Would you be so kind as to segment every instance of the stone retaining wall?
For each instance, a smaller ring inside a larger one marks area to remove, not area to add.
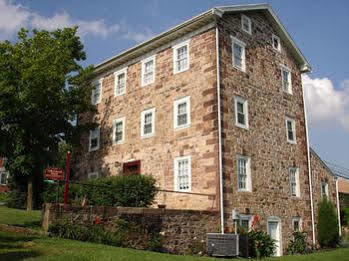
[[[176,210],[166,209],[142,208],[110,207],[105,207],[91,206],[83,207],[67,205],[65,208],[63,204],[53,204],[49,203],[44,205],[42,214],[43,226],[46,232],[50,225],[58,221],[69,220],[73,223],[76,223],[88,226],[93,224],[96,218],[100,219],[105,226],[112,227],[117,219],[121,218],[127,221],[137,222],[147,226],[154,223],[159,229],[159,234],[163,236],[164,242],[163,246],[165,251],[170,253],[183,254],[191,253],[193,246],[205,246],[206,238],[206,233],[215,232],[219,232],[219,215],[217,211]],[[131,245],[136,248],[142,248],[141,241],[139,245]]]

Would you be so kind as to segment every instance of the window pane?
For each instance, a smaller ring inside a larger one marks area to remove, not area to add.
[[[152,117],[153,117],[152,113],[146,113],[144,116],[144,134],[148,134],[152,133]]]
[[[91,141],[91,148],[94,148],[98,146],[98,139],[96,138],[92,138]]]
[[[123,124],[122,122],[118,122],[117,124],[116,122],[115,129],[115,141],[117,142],[122,140],[123,132]]]
[[[290,169],[290,177],[291,191],[291,195],[293,196],[297,196],[297,185],[296,172],[297,174],[296,169]]]
[[[277,37],[273,37],[273,45],[275,49],[279,49],[279,41]]]
[[[294,231],[299,231],[299,220],[294,220],[293,223],[293,227]]]
[[[242,46],[241,46],[236,43],[233,44],[234,56],[234,65],[240,68],[242,68],[242,55],[243,49],[242,51]]]
[[[246,186],[247,176],[246,167],[247,163],[246,159],[240,158],[239,157],[237,166],[238,176],[238,188],[241,189],[245,189],[248,187]]]
[[[184,103],[178,104],[177,109],[177,125],[179,126],[187,124],[188,119],[187,108],[187,104],[185,101]]]
[[[190,187],[189,181],[190,183],[189,176],[189,160],[187,159],[182,160],[178,161],[178,175],[177,173],[178,180],[178,184],[179,190],[188,190]]]
[[[245,219],[242,219],[241,222],[241,227],[245,229],[247,232],[249,228],[249,220]]]
[[[243,124],[241,125],[245,125],[245,115],[241,113],[239,113],[237,114],[238,118],[238,123]]]
[[[283,80],[283,89],[286,91],[290,90],[289,89],[289,72],[285,70],[282,71],[283,77],[282,76]]]
[[[117,88],[116,90],[117,94],[120,94],[124,92],[125,86],[125,73],[121,73],[123,74],[119,74],[117,77]]]
[[[154,61],[153,60],[146,62],[144,65],[144,76],[143,74],[144,82],[145,84],[149,83],[153,81],[154,71]]]
[[[93,94],[92,100],[93,104],[97,104],[98,103],[100,98],[101,84],[99,83],[97,84],[96,84],[94,89]]]
[[[4,186],[7,182],[6,177],[7,179],[7,174],[3,172],[1,173],[0,174],[0,184],[4,184]]]
[[[188,64],[187,50],[187,46],[186,45],[177,49],[177,57],[176,62],[177,70],[180,71],[186,69]]]

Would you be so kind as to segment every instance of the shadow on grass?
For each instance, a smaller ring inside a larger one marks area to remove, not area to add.
[[[25,222],[24,224],[13,224],[13,226],[23,227],[25,228],[40,229],[41,227],[41,221],[33,221],[29,222]]]
[[[29,258],[37,257],[41,254],[39,252],[30,250],[25,250],[23,251],[13,251],[5,253],[0,253],[0,260],[8,261],[17,260],[23,260]]]
[[[37,237],[29,236],[18,236],[14,234],[15,235],[5,235],[2,233],[0,233],[0,260],[8,261],[9,260],[23,260],[28,258],[35,257],[39,256],[40,254],[38,251],[32,250],[28,247],[25,247],[26,242],[30,242],[36,239],[37,239]]]

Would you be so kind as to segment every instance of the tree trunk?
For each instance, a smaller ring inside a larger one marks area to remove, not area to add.
[[[27,194],[27,211],[29,211],[33,210],[33,178],[31,175],[28,179]]]

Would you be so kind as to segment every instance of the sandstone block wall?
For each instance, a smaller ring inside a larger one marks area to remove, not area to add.
[[[84,207],[69,206],[64,207],[63,204],[45,204],[43,210],[43,228],[47,231],[49,225],[61,220],[70,220],[73,224],[92,225],[96,217],[102,220],[104,225],[108,227],[116,225],[112,223],[119,217],[127,221],[137,220],[144,224],[151,223],[160,228],[159,233],[164,237],[164,247],[167,253],[186,254],[190,253],[193,242],[197,242],[205,246],[206,237],[206,233],[218,232],[219,228],[219,216],[217,211],[205,211],[183,210],[160,209],[111,207],[94,207],[90,206]],[[141,241],[135,248],[141,247]]]
[[[191,156],[192,192],[206,195],[196,195],[181,193],[172,193],[160,192],[155,203],[166,204],[168,208],[187,209],[217,209],[219,198],[214,196],[218,193],[218,155],[216,79],[215,32],[212,28],[190,38],[189,49],[190,69],[184,72],[173,74],[173,50],[171,46],[156,53],[156,62],[155,83],[141,87],[141,57],[132,64],[128,64],[127,73],[126,94],[114,98],[114,75],[112,71],[104,75],[101,103],[97,105],[98,114],[80,116],[79,121],[92,120],[100,124],[101,128],[100,150],[88,152],[88,134],[81,140],[81,148],[78,153],[76,170],[80,179],[86,178],[88,173],[96,171],[106,176],[119,174],[123,163],[134,160],[141,160],[141,174],[152,175],[157,181],[158,187],[163,190],[174,190],[174,158],[181,156]],[[191,111],[191,122],[190,127],[183,129],[174,129],[173,122],[173,101],[190,95]],[[155,107],[155,136],[148,138],[141,138],[140,131],[140,116],[142,111]],[[112,145],[112,124],[113,120],[121,117],[126,117],[125,140],[123,144]]]
[[[252,20],[252,35],[241,30],[241,14],[226,15],[219,21],[220,41],[221,75],[223,126],[224,198],[226,220],[226,225],[231,228],[231,210],[236,207],[240,213],[260,215],[262,227],[267,230],[267,217],[278,217],[281,221],[282,247],[285,251],[292,236],[293,229],[292,222],[293,217],[301,217],[303,225],[303,230],[311,233],[311,220],[307,158],[307,150],[301,79],[301,73],[294,59],[282,40],[281,43],[281,52],[274,50],[271,43],[273,34],[278,34],[276,30],[261,12],[249,12],[245,14]],[[252,192],[238,192],[236,155],[249,156],[251,161]],[[232,61],[231,35],[246,44],[246,71],[243,72],[233,67]],[[234,95],[240,96],[248,101],[248,110],[249,130],[235,126]],[[290,190],[290,175],[288,169],[292,167],[297,167],[299,171],[300,197],[292,197]],[[281,64],[291,69],[293,95],[282,91]],[[286,116],[292,117],[296,123],[296,144],[287,143],[285,121]]]

